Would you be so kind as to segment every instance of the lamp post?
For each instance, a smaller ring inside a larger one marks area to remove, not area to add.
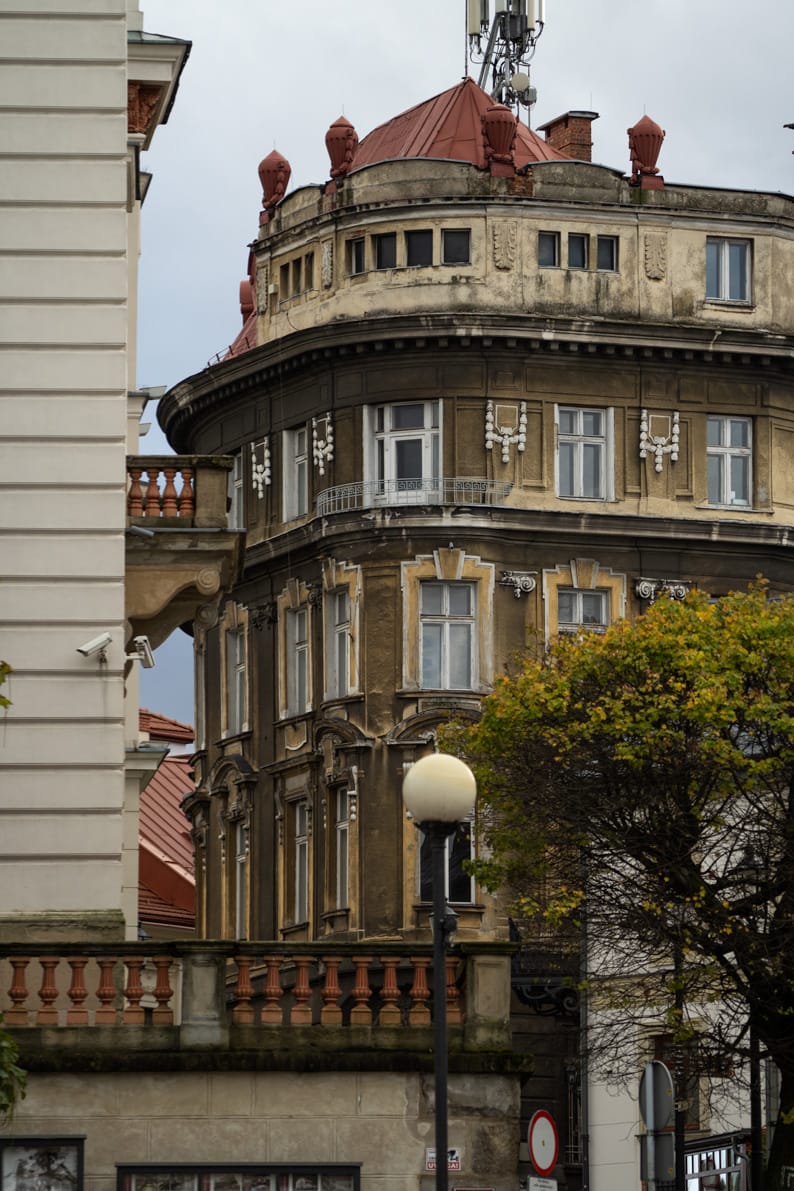
[[[467,819],[473,809],[476,796],[476,782],[470,769],[459,759],[447,754],[435,753],[422,758],[411,767],[403,781],[403,802],[418,825],[431,842],[433,906],[433,1013],[435,1124],[435,1191],[447,1191],[448,1182],[447,1083],[448,1071],[445,952],[451,931],[446,896],[446,841],[461,821]]]

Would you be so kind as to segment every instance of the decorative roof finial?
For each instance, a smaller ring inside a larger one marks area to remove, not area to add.
[[[631,181],[633,185],[638,185],[643,189],[663,189],[665,180],[660,176],[656,164],[666,132],[648,116],[644,115],[634,126],[628,129],[629,145],[632,173]]]
[[[260,216],[260,225],[267,224],[278,202],[284,197],[291,173],[291,167],[289,161],[275,149],[259,164],[258,172],[263,191],[262,212]]]

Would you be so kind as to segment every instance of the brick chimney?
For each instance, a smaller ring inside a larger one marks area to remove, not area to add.
[[[540,126],[538,130],[544,133],[546,142],[573,160],[592,161],[592,148],[591,123],[599,117],[597,112],[576,110],[568,112]]]

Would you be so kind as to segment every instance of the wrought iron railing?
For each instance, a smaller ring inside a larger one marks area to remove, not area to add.
[[[440,477],[436,478],[367,481],[334,486],[320,493],[317,499],[317,515],[322,516],[335,513],[374,507],[389,507],[411,505],[501,505],[505,503],[512,489],[512,483],[473,477]]]

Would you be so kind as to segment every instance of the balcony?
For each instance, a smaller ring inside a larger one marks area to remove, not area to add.
[[[469,477],[443,477],[432,479],[380,480],[339,485],[322,491],[317,498],[317,516],[377,507],[388,507],[418,505],[466,505],[495,506],[504,505],[512,489],[512,483]]]
[[[196,941],[110,945],[4,944],[0,966],[0,1010],[21,1051],[21,1063],[32,1070],[69,1069],[71,1053],[78,1064],[90,1053],[93,1070],[133,1070],[142,1053],[179,1055],[191,1050],[223,1052],[222,1064],[234,1066],[233,1054],[268,1054],[267,1064],[292,1066],[299,1055],[311,1050],[313,1064],[330,1069],[347,1069],[351,1052],[382,1052],[382,1059],[371,1058],[373,1067],[423,1070],[432,1054],[432,949],[428,944],[371,941],[369,945],[326,942],[314,944],[245,943]],[[447,959],[446,994],[451,1053],[460,1069],[478,1069],[477,1055],[500,1056],[509,1064],[510,945],[496,943],[461,944]]]
[[[236,579],[241,563],[241,532],[228,529],[227,516],[228,475],[233,465],[230,457],[178,456],[128,456],[127,463],[126,612],[133,635],[144,634],[155,648],[179,625],[193,621],[203,607],[214,604]]]

